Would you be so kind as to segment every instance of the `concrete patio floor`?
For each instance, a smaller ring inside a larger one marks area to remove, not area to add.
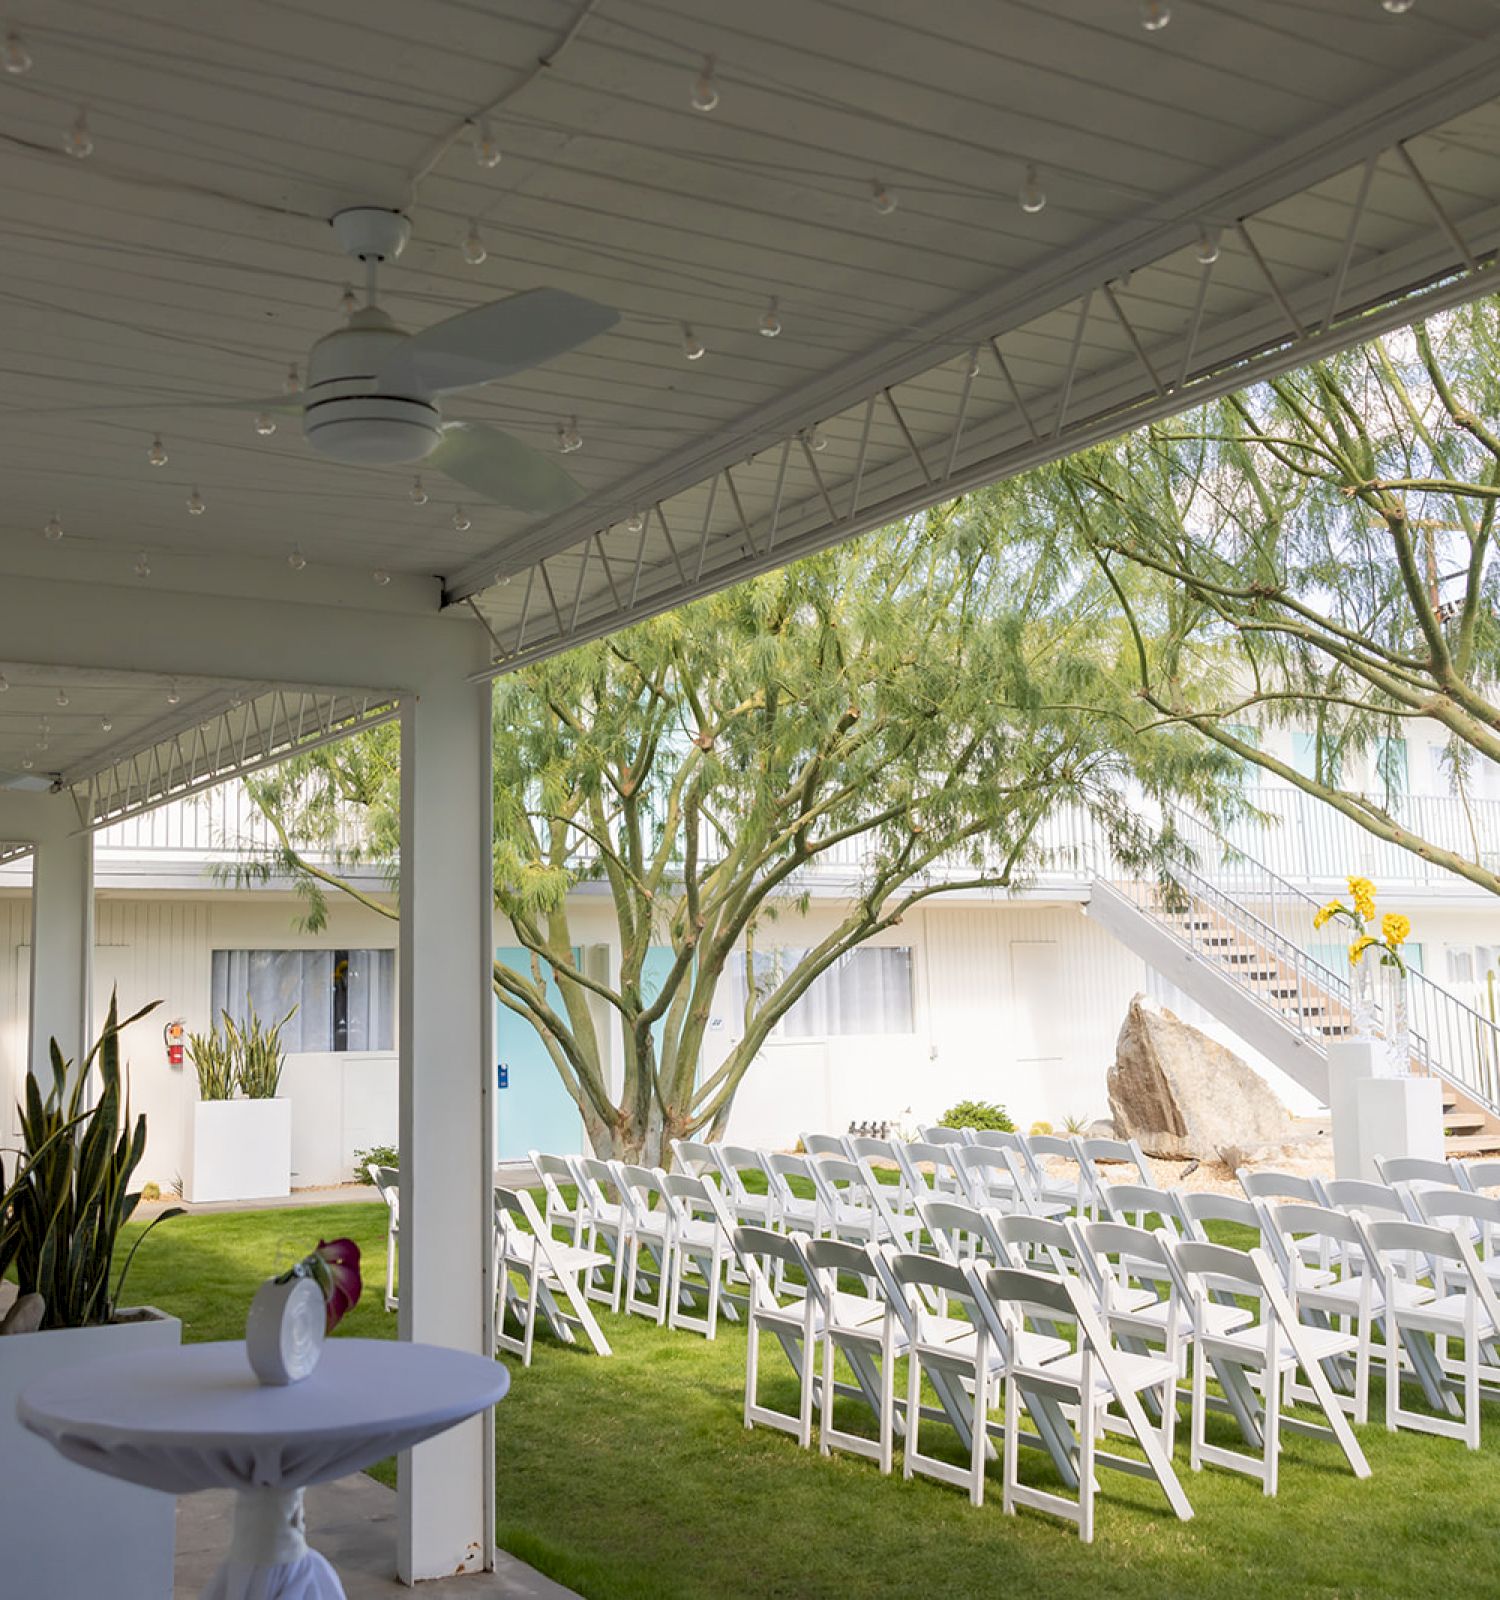
[[[378,1600],[415,1593],[396,1580],[396,1493],[361,1473],[308,1491],[306,1501],[309,1543],[327,1557],[339,1574],[349,1600]],[[213,1491],[181,1497],[178,1503],[177,1546],[173,1600],[199,1600],[230,1542],[233,1494],[229,1491]],[[429,1581],[419,1585],[420,1596],[490,1600],[578,1600],[578,1596],[500,1550],[494,1574]]]

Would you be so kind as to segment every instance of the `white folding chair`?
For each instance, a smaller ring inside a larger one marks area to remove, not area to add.
[[[1495,1343],[1500,1334],[1500,1306],[1495,1287],[1462,1228],[1367,1218],[1355,1214],[1362,1231],[1371,1275],[1386,1299],[1385,1335],[1386,1423],[1391,1432],[1401,1428],[1461,1439],[1473,1450],[1480,1448],[1481,1398],[1500,1399],[1500,1366]],[[1403,1304],[1395,1288],[1412,1256],[1426,1259],[1435,1295],[1424,1302]],[[1430,1406],[1449,1413],[1442,1417],[1414,1411],[1401,1404],[1400,1388],[1404,1352]],[[1449,1348],[1455,1341],[1462,1344],[1462,1357],[1454,1359]],[[1456,1403],[1455,1389],[1462,1391],[1462,1408]]]
[[[615,1163],[620,1193],[625,1210],[625,1233],[624,1312],[653,1318],[659,1326],[666,1323],[671,1298],[676,1240],[675,1216],[664,1185],[664,1174],[636,1164]],[[654,1298],[641,1291],[655,1284]]]
[[[672,1139],[671,1145],[675,1159],[680,1169],[694,1176],[702,1177],[710,1175],[716,1179],[721,1176],[718,1152],[715,1146],[705,1142],[682,1139]]]
[[[1021,1186],[1015,1171],[1016,1155],[1008,1149],[978,1143],[957,1149],[958,1168],[964,1182],[969,1203],[978,1207],[990,1207],[1012,1212],[1026,1203],[1020,1196]]]
[[[1274,1170],[1254,1170],[1242,1166],[1236,1170],[1236,1176],[1247,1199],[1271,1201],[1287,1200],[1310,1205],[1324,1205],[1325,1196],[1317,1180],[1309,1176]]]
[[[1099,1170],[1099,1164],[1126,1168],[1124,1181],[1146,1186],[1154,1185],[1154,1175],[1137,1140],[1108,1137],[1090,1137],[1076,1136],[1073,1141],[1077,1151],[1086,1193],[1086,1205],[1096,1221],[1106,1207],[1104,1197],[1110,1187]]]
[[[1123,1182],[1104,1186],[1101,1192],[1101,1201],[1105,1219],[1147,1230],[1165,1229],[1170,1237],[1182,1236],[1184,1224],[1179,1204],[1179,1191],[1164,1189],[1156,1186]]]
[[[1469,1239],[1484,1270],[1491,1279],[1500,1279],[1500,1198],[1475,1191],[1439,1189],[1435,1187],[1411,1192],[1412,1205],[1418,1214],[1410,1219],[1444,1227],[1457,1228]],[[1367,1216],[1371,1214],[1367,1208],[1361,1207]]]
[[[1347,1213],[1358,1210],[1369,1216],[1376,1216],[1385,1219],[1420,1221],[1424,1219],[1410,1190],[1369,1179],[1323,1179],[1321,1185],[1328,1206]]]
[[[622,1277],[627,1238],[627,1208],[620,1185],[619,1175],[612,1164],[598,1158],[579,1156],[572,1163],[579,1183],[578,1195],[584,1218],[584,1248],[605,1253],[610,1263],[608,1288],[601,1285],[597,1268],[589,1274],[588,1298],[608,1304],[616,1314],[621,1309]]]
[[[765,1226],[773,1225],[775,1221],[774,1199],[770,1191],[766,1166],[761,1152],[748,1147],[720,1145],[710,1147],[716,1156],[725,1198],[730,1211],[738,1223]],[[745,1182],[747,1173],[764,1187],[752,1187]]]
[[[567,1229],[573,1246],[581,1246],[583,1241],[584,1206],[580,1198],[577,1174],[567,1157],[530,1150],[529,1157],[544,1192],[544,1217],[549,1233],[554,1234],[559,1224]],[[576,1192],[573,1201],[569,1202],[563,1190],[564,1185],[572,1186]]]
[[[1332,1357],[1353,1355],[1358,1340],[1339,1331],[1302,1325],[1279,1272],[1263,1249],[1240,1251],[1223,1245],[1182,1240],[1165,1245],[1193,1325],[1190,1463],[1196,1472],[1207,1462],[1256,1477],[1268,1497],[1277,1493],[1281,1430],[1336,1440],[1356,1477],[1367,1477],[1370,1469],[1321,1364]],[[1207,1442],[1208,1373],[1214,1373],[1245,1438],[1259,1452],[1254,1455]],[[1258,1321],[1226,1333],[1215,1329],[1210,1287],[1229,1283],[1256,1304]],[[1299,1371],[1322,1413],[1325,1423],[1283,1415],[1282,1386]]]
[[[1068,1211],[1085,1209],[1089,1196],[1091,1180],[1072,1136],[1052,1135],[1028,1135],[1022,1141],[1021,1150],[1027,1162],[1037,1199],[1044,1205],[1065,1207]],[[1063,1161],[1072,1169],[1054,1176],[1043,1164],[1044,1158]]]
[[[498,1347],[520,1355],[526,1368],[531,1364],[536,1320],[539,1309],[556,1336],[565,1344],[575,1344],[574,1326],[581,1327],[596,1353],[608,1357],[612,1350],[588,1304],[581,1280],[588,1272],[609,1259],[601,1253],[555,1240],[528,1192],[499,1186],[494,1189],[496,1232],[494,1334]],[[506,1310],[513,1309],[523,1329],[519,1337],[506,1332]],[[517,1293],[514,1278],[519,1277],[526,1288],[524,1297]]]
[[[833,1156],[848,1160],[850,1155],[847,1142],[843,1135],[804,1133],[800,1136],[803,1152],[810,1157]]]
[[[808,1237],[798,1232],[783,1233],[748,1225],[735,1229],[734,1248],[748,1276],[746,1373],[743,1418],[747,1430],[759,1424],[793,1434],[803,1448],[810,1448],[814,1399],[815,1343],[821,1330],[817,1287],[805,1253]],[[759,1396],[760,1343],[763,1332],[773,1334],[787,1355],[798,1384],[798,1408],[795,1415],[761,1403]],[[788,1268],[800,1275],[805,1287],[801,1296],[790,1305],[781,1304],[773,1279],[784,1279]],[[874,1307],[872,1317],[883,1313]]]
[[[667,1299],[669,1327],[702,1332],[709,1341],[715,1339],[726,1267],[733,1251],[729,1236],[734,1224],[715,1185],[707,1178],[685,1173],[661,1174],[664,1199],[673,1216],[675,1240]],[[701,1297],[705,1306],[701,1317],[689,1309],[689,1300]],[[723,1311],[732,1320],[737,1320],[733,1303],[724,1298]],[[690,1269],[696,1269],[696,1281],[688,1276]]]
[[[958,1149],[951,1143],[941,1144],[919,1141],[896,1145],[897,1159],[913,1200],[934,1193],[957,1199],[967,1199],[967,1188],[958,1161]],[[921,1169],[924,1163],[932,1168],[931,1182]]]
[[[824,1230],[823,1206],[819,1203],[817,1182],[812,1173],[810,1158],[793,1153],[775,1152],[766,1155],[765,1164],[772,1200],[774,1225],[787,1231],[800,1231],[815,1237]],[[812,1190],[811,1196],[797,1193],[792,1184],[794,1178]]]
[[[1465,1187],[1460,1167],[1446,1159],[1415,1157],[1411,1156],[1389,1157],[1375,1156],[1375,1164],[1382,1180],[1387,1184],[1408,1184],[1415,1188],[1437,1187],[1441,1189]]]
[[[907,1352],[905,1325],[886,1300],[870,1246],[839,1239],[818,1239],[805,1244],[806,1259],[817,1281],[817,1300],[821,1313],[822,1367],[819,1448],[823,1456],[837,1448],[877,1461],[883,1475],[892,1471],[893,1437],[898,1425],[894,1400],[895,1361]],[[856,1389],[874,1413],[877,1431],[875,1440],[836,1427],[834,1402],[850,1387],[836,1381],[836,1361],[842,1356],[854,1375]],[[849,1293],[840,1282],[854,1276],[863,1286],[863,1294]],[[876,1306],[881,1311],[877,1320],[870,1314]]]
[[[1454,1162],[1455,1169],[1466,1188],[1478,1192],[1500,1187],[1500,1159],[1488,1158]]]
[[[1187,1521],[1194,1514],[1171,1463],[1170,1444],[1151,1426],[1141,1402],[1143,1394],[1153,1395],[1169,1429],[1175,1412],[1176,1362],[1167,1357],[1119,1350],[1081,1281],[1000,1266],[984,1272],[982,1282],[1009,1342],[1004,1378],[1003,1506],[1008,1515],[1022,1505],[1073,1521],[1083,1542],[1092,1542],[1098,1466],[1154,1480],[1179,1519]],[[1021,1432],[1020,1416],[1023,1405],[1043,1438],[1043,1419],[1067,1419],[1070,1411],[1077,1416],[1076,1499],[1020,1482],[1019,1446],[1033,1441]],[[1038,1360],[1022,1343],[1028,1323],[1047,1328],[1070,1323],[1077,1328],[1076,1348]],[[1145,1461],[1098,1448],[1108,1431],[1134,1439]]]
[[[996,1229],[997,1213],[989,1209],[945,1199],[931,1197],[918,1202],[918,1213],[932,1244],[934,1253],[941,1259],[957,1264],[977,1261],[983,1264],[998,1264],[1006,1259],[1006,1249]]]
[[[386,1261],[384,1303],[386,1311],[396,1311],[399,1305],[396,1283],[396,1278],[399,1244],[399,1169],[368,1162],[366,1167],[387,1208]]]
[[[916,1197],[911,1190],[897,1152],[897,1141],[869,1136],[849,1136],[848,1143],[852,1158],[865,1163],[878,1181],[877,1168],[895,1169],[897,1182],[893,1187],[895,1191],[894,1209],[901,1214],[910,1214]]]
[[[918,1127],[922,1142],[933,1144],[951,1144],[962,1145],[972,1142],[974,1131],[969,1129],[953,1128],[941,1125],[925,1125]]]

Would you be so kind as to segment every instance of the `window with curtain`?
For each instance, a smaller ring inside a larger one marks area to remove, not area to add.
[[[909,1034],[915,1030],[911,948],[895,946],[864,946],[846,953],[812,983],[778,1023],[775,1032],[782,1037],[805,1038],[863,1034]],[[757,996],[764,998],[792,973],[806,952],[798,948],[782,947],[755,953],[754,980]],[[746,995],[745,962],[740,955],[727,965],[724,980],[729,994],[733,1029],[738,1033],[742,1025]]]
[[[395,951],[391,949],[335,949],[331,950],[218,950],[212,951],[211,996],[214,1019],[224,1010],[239,1024],[248,1020],[252,1010],[265,1024],[273,1024],[296,1008],[281,1034],[286,1053],[374,1052],[394,1050]]]

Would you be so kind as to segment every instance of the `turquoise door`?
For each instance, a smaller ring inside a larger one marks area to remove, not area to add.
[[[573,1154],[585,1151],[581,1118],[534,1026],[505,1007],[496,999],[495,1034],[497,1068],[495,1149],[496,1161],[524,1160],[531,1149],[556,1154]],[[530,954],[520,947],[501,947],[496,954],[501,962],[525,973],[530,970]],[[556,982],[548,975],[547,1002],[560,1010],[562,1001]]]

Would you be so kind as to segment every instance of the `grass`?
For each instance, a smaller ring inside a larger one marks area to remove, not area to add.
[[[530,1371],[511,1361],[515,1383],[497,1414],[497,1542],[590,1600],[661,1600],[665,1597],[859,1597],[939,1594],[948,1600],[1048,1594],[1144,1600],[1322,1595],[1352,1600],[1411,1600],[1450,1586],[1470,1597],[1500,1596],[1500,1405],[1485,1408],[1486,1449],[1473,1454],[1456,1442],[1369,1426],[1359,1431],[1374,1477],[1355,1481],[1332,1443],[1286,1436],[1279,1498],[1267,1500],[1252,1480],[1211,1468],[1195,1476],[1186,1467],[1186,1418],[1179,1430],[1178,1469],[1197,1516],[1180,1525],[1149,1482],[1103,1473],[1095,1543],[1085,1548],[1065,1524],[1027,1512],[1010,1519],[1000,1511],[998,1468],[992,1468],[991,1500],[976,1511],[960,1490],[898,1475],[883,1480],[872,1462],[799,1450],[791,1436],[741,1426],[745,1341],[739,1326],[724,1323],[715,1343],[600,1310],[615,1356],[607,1361],[556,1345],[541,1331]],[[238,1337],[257,1281],[322,1238],[347,1233],[361,1245],[367,1268],[367,1293],[340,1332],[390,1338],[396,1319],[381,1309],[384,1209],[360,1204],[173,1219],[141,1248],[126,1299],[153,1303],[182,1317],[186,1340]],[[790,1370],[774,1342],[762,1346],[763,1399],[789,1409],[796,1403]],[[1377,1381],[1371,1415],[1382,1415]]]

